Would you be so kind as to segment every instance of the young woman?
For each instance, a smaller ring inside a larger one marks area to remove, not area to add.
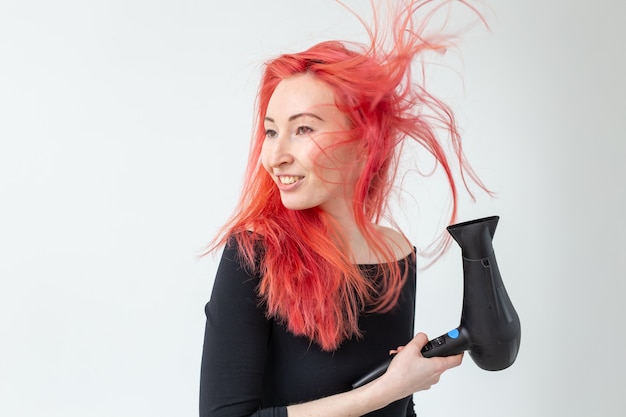
[[[446,47],[443,37],[424,38],[423,21],[415,22],[415,11],[429,2],[415,0],[403,3],[393,22],[394,43],[387,52],[378,33],[373,33],[368,47],[334,41],[320,43],[303,52],[282,55],[266,64],[259,91],[257,119],[242,196],[236,211],[210,249],[224,248],[208,305],[200,388],[200,416],[212,416],[413,416],[412,394],[438,382],[441,373],[460,364],[463,355],[426,359],[419,353],[428,337],[413,334],[416,268],[415,249],[401,231],[380,225],[396,174],[398,154],[405,140],[416,140],[435,156],[447,175],[454,200],[450,222],[455,220],[457,190],[449,158],[434,131],[446,125],[455,151],[452,156],[466,174],[481,185],[463,159],[451,111],[411,80],[411,64],[424,51]],[[351,384],[397,351],[387,371],[381,377],[355,390]]]

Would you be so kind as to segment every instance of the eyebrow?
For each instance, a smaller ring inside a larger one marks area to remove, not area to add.
[[[323,121],[323,119],[317,115],[313,113],[299,113],[289,117],[288,120],[290,122],[302,117],[312,117],[317,119],[321,121]],[[265,121],[266,120],[270,122],[275,123],[274,119],[273,119],[269,117],[265,117]]]

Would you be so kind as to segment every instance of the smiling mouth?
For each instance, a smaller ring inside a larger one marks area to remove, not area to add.
[[[305,177],[297,176],[279,176],[278,178],[281,183],[285,185],[290,185],[296,183],[296,182]]]

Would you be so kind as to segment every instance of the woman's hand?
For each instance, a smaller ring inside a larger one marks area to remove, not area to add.
[[[390,352],[396,354],[385,373],[376,381],[396,399],[400,399],[419,391],[428,390],[430,387],[438,382],[442,373],[449,369],[460,365],[463,357],[463,353],[457,355],[446,357],[442,357],[424,358],[420,352],[428,340],[427,336],[423,333],[419,333],[406,345]]]

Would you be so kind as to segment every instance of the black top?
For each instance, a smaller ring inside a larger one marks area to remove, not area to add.
[[[200,391],[200,417],[226,416],[287,417],[286,405],[310,401],[352,389],[351,384],[389,358],[389,350],[405,344],[413,337],[415,294],[415,257],[408,257],[398,262],[401,268],[409,268],[408,276],[397,305],[387,314],[362,314],[358,322],[364,338],[345,340],[335,352],[325,352],[307,338],[289,333],[283,325],[272,319],[268,319],[257,295],[258,275],[252,274],[239,262],[236,247],[228,245],[223,252],[216,276],[211,297],[205,308],[207,318],[202,361]],[[389,417],[414,416],[412,397],[406,397],[366,416]],[[375,280],[379,265],[359,265],[364,276]]]

